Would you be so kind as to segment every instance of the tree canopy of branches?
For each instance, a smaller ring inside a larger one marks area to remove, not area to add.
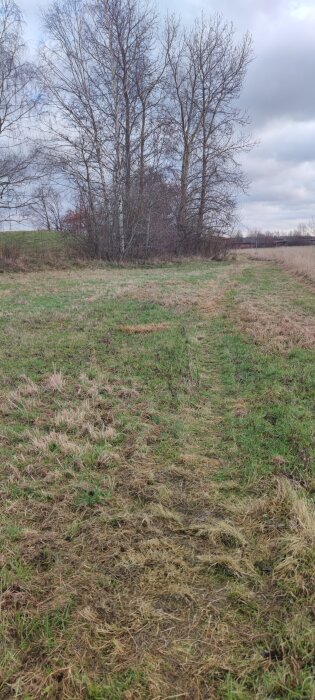
[[[221,16],[201,17],[187,29],[174,17],[167,17],[163,24],[148,0],[53,0],[43,16],[44,41],[41,46],[36,70],[24,57],[20,12],[14,0],[0,0],[0,207],[22,209],[49,229],[62,227],[62,212],[68,209],[72,212],[66,218],[67,226],[84,239],[91,255],[110,259],[139,258],[163,254],[187,254],[206,251],[214,240],[232,232],[236,217],[237,194],[246,185],[239,162],[239,155],[251,145],[246,135],[247,119],[237,104],[251,54],[251,41],[248,35],[236,42],[233,26],[225,22]],[[40,147],[32,150],[26,137],[31,131],[28,121],[38,101],[34,78],[41,89],[41,116],[34,131]],[[36,159],[36,187],[32,190],[34,155]]]
[[[26,125],[38,101],[38,97],[34,85],[34,68],[24,57],[25,49],[22,38],[22,26],[20,10],[13,0],[0,0],[0,206],[2,218],[6,219],[9,210],[16,212],[23,209],[30,196],[29,184],[31,179],[31,166],[34,156],[34,148],[29,145],[26,136]]]
[[[235,218],[237,191],[246,185],[238,161],[239,154],[250,145],[245,136],[246,117],[238,108],[237,101],[251,56],[251,42],[248,36],[236,43],[233,27],[218,16],[208,19],[201,17],[190,29],[186,29],[173,17],[167,18],[164,29],[151,6],[141,0],[56,0],[45,13],[44,20],[47,39],[41,50],[41,79],[47,102],[48,160],[55,171],[59,171],[69,184],[69,194],[75,201],[73,207],[81,216],[69,218],[80,222],[80,233],[86,235],[93,255],[109,258],[142,257],[163,253],[188,253],[200,251],[213,237],[232,231]]]
[[[38,228],[49,231],[61,231],[63,228],[63,223],[64,213],[62,205],[61,191],[48,181],[43,184],[39,184],[32,192],[31,201],[27,210],[30,218],[35,223]]]
[[[235,192],[245,185],[237,159],[238,154],[249,146],[241,131],[246,122],[246,118],[237,107],[236,100],[239,96],[250,55],[250,39],[247,34],[241,44],[234,44],[233,28],[217,16],[208,21],[201,17],[190,30],[183,30],[175,19],[169,19],[166,28],[165,46],[167,59],[168,90],[166,112],[169,125],[173,132],[173,142],[176,146],[176,159],[179,171],[179,199],[177,213],[177,228],[181,243],[185,249],[198,249],[203,238],[210,232],[222,233],[232,227],[235,208]]]

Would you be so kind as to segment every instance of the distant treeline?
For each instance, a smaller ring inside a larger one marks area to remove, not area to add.
[[[290,246],[300,246],[315,245],[315,235],[309,234],[302,234],[298,232],[294,232],[287,235],[273,234],[268,232],[264,233],[257,233],[246,236],[239,234],[231,240],[231,247],[236,248],[264,248]]]

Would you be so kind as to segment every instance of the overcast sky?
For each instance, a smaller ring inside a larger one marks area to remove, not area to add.
[[[242,106],[248,110],[252,120],[251,130],[255,141],[259,142],[252,152],[244,157],[244,168],[251,182],[248,194],[241,202],[241,220],[244,229],[258,228],[287,230],[302,222],[308,222],[315,214],[315,0],[160,0],[158,5],[163,13],[167,10],[179,12],[185,21],[190,21],[202,10],[210,14],[218,11],[233,21],[239,33],[249,30],[253,36],[255,59],[249,69],[242,97]],[[48,6],[50,0],[18,0],[26,22],[26,37],[35,47],[40,37],[40,10]]]

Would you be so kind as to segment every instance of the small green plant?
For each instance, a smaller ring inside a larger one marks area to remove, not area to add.
[[[111,495],[110,491],[103,491],[97,487],[92,487],[89,489],[84,489],[76,496],[75,501],[75,505],[78,507],[93,507],[100,504],[109,499]]]
[[[140,672],[132,669],[118,675],[114,676],[103,684],[89,684],[88,687],[87,694],[88,700],[124,700],[127,696],[128,691],[134,688],[140,687],[144,688],[144,675]]]

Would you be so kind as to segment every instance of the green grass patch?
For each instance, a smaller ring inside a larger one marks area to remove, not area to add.
[[[1,517],[1,608],[0,697],[62,697],[121,700],[169,697],[256,700],[304,699],[313,697],[311,601],[312,597],[314,458],[314,351],[292,345],[287,352],[279,352],[254,339],[242,324],[239,310],[242,300],[260,299],[268,307],[272,290],[278,300],[276,314],[312,314],[312,295],[301,283],[273,266],[248,267],[233,263],[220,265],[192,261],[172,266],[117,269],[109,267],[0,277],[2,339],[0,385],[2,398],[0,419],[2,506]]]

